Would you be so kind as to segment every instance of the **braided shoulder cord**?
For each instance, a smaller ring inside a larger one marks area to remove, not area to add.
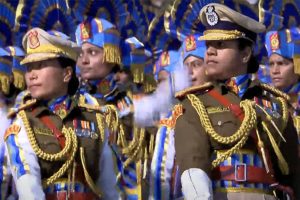
[[[68,169],[69,169],[73,162],[77,151],[78,145],[77,137],[73,129],[71,128],[66,129],[68,128],[63,127],[62,132],[66,138],[66,144],[62,151],[58,153],[54,154],[49,154],[44,152],[38,145],[33,132],[30,126],[29,120],[27,118],[25,111],[21,111],[19,114],[24,124],[27,135],[28,135],[29,141],[34,151],[38,157],[49,161],[56,161],[61,160],[65,157],[70,153],[69,157],[59,170],[52,175],[51,177],[47,178],[44,184],[49,185],[53,183],[63,175],[65,174]]]
[[[222,144],[232,144],[237,142],[233,147],[224,153],[213,161],[212,166],[215,167],[232,155],[232,154],[237,152],[246,142],[250,133],[250,131],[254,129],[256,125],[256,113],[253,107],[253,103],[249,100],[240,101],[240,105],[243,109],[245,113],[245,116],[240,127],[233,135],[226,137],[222,136],[215,131],[211,123],[207,112],[203,103],[193,94],[186,95],[191,103],[191,104],[196,111],[199,117],[200,121],[206,132],[211,137],[218,142]]]
[[[105,125],[104,120],[105,122],[104,116],[102,114],[98,113],[96,113],[96,118],[98,127],[100,134],[99,132],[101,140],[103,143],[105,140],[105,127],[106,129]]]
[[[74,161],[76,153],[77,153],[78,143],[77,136],[72,128],[63,128],[63,132],[69,135],[71,135],[72,143],[72,148],[69,156],[67,160],[57,172],[56,172],[50,177],[46,180],[45,184],[48,185],[52,184],[53,183],[58,179],[63,176],[66,172],[71,166]]]
[[[188,97],[188,98],[199,116],[200,120],[201,123],[205,130],[213,139],[222,144],[230,144],[234,143],[239,140],[245,135],[248,135],[251,130],[255,127],[256,123],[256,115],[255,111],[253,107],[253,103],[249,100],[245,100],[240,102],[240,105],[243,109],[245,113],[245,116],[240,127],[233,135],[226,137],[222,136],[215,131],[211,123],[207,112],[204,105],[195,95],[191,94],[186,96]]]
[[[28,119],[26,115],[25,111],[21,110],[18,115],[21,117],[21,118],[25,127],[25,129],[29,139],[29,141],[33,149],[37,156],[45,160],[50,161],[55,161],[62,160],[67,154],[70,151],[71,147],[71,135],[65,134],[64,135],[66,138],[66,143],[64,148],[59,152],[54,154],[50,154],[45,152],[38,146],[35,136],[31,127]]]
[[[278,97],[281,97],[288,101],[290,100],[289,94],[288,96],[286,93],[285,93],[273,87],[266,84],[260,84],[260,85],[262,88],[263,89],[273,94]]]
[[[288,122],[289,117],[289,113],[288,106],[286,100],[282,97],[277,97],[277,99],[281,104],[282,111],[283,127],[283,131],[286,127]]]

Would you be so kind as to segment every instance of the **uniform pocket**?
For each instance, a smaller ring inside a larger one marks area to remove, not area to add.
[[[222,136],[230,136],[234,134],[234,132],[236,132],[240,125],[240,123],[239,119],[234,116],[231,112],[225,112],[221,113],[217,113],[211,114],[209,115],[212,126],[216,132]]]
[[[44,152],[54,154],[52,153],[57,153],[62,150],[61,149],[60,145],[56,137],[55,137],[52,132],[52,135],[50,134],[51,132],[50,130],[46,131],[36,131],[35,129],[35,137],[39,147],[44,151]]]

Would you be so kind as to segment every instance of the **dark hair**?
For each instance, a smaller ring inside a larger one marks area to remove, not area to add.
[[[74,95],[76,92],[78,88],[79,84],[79,82],[76,76],[75,68],[76,64],[77,63],[73,60],[69,58],[61,57],[60,58],[59,56],[58,61],[62,67],[63,68],[65,68],[69,66],[72,67],[73,71],[71,79],[68,85],[68,94],[70,95]]]
[[[259,64],[258,60],[256,56],[254,56],[254,54],[253,50],[252,50],[250,59],[249,59],[247,67],[247,73],[255,73],[257,72],[259,68]],[[239,39],[238,40],[238,46],[239,50],[243,50],[247,47],[253,48],[253,42],[247,39],[241,38]]]

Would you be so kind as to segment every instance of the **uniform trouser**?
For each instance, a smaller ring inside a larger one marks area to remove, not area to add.
[[[216,192],[215,194],[214,192],[214,200],[277,200],[277,198],[271,195],[259,193],[247,193],[243,192],[229,193]]]

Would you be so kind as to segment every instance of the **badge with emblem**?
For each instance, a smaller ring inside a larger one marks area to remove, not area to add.
[[[211,26],[213,26],[217,24],[219,20],[219,18],[216,12],[215,11],[215,7],[213,6],[208,6],[206,10],[206,15],[207,23]]]
[[[98,87],[101,93],[102,94],[106,94],[110,92],[110,86],[111,82],[108,80],[105,79],[101,81]]]
[[[278,50],[280,45],[278,33],[276,32],[270,35],[270,40],[271,50],[274,51]]]
[[[170,56],[168,52],[163,52],[163,54],[161,56],[161,60],[160,61],[161,67],[164,67],[170,64]]]
[[[31,31],[29,34],[28,39],[29,37],[29,48],[34,49],[40,46],[40,44],[38,36],[38,32],[36,31]]]
[[[186,50],[187,52],[192,51],[196,49],[196,41],[194,36],[188,36],[186,39]]]
[[[67,113],[66,107],[65,103],[61,103],[63,104],[58,104],[54,107],[54,111],[56,115],[57,115],[62,119],[64,119],[66,117]]]
[[[89,23],[84,23],[80,25],[80,27],[81,35],[80,33],[81,40],[86,40],[90,38],[91,27]]]

